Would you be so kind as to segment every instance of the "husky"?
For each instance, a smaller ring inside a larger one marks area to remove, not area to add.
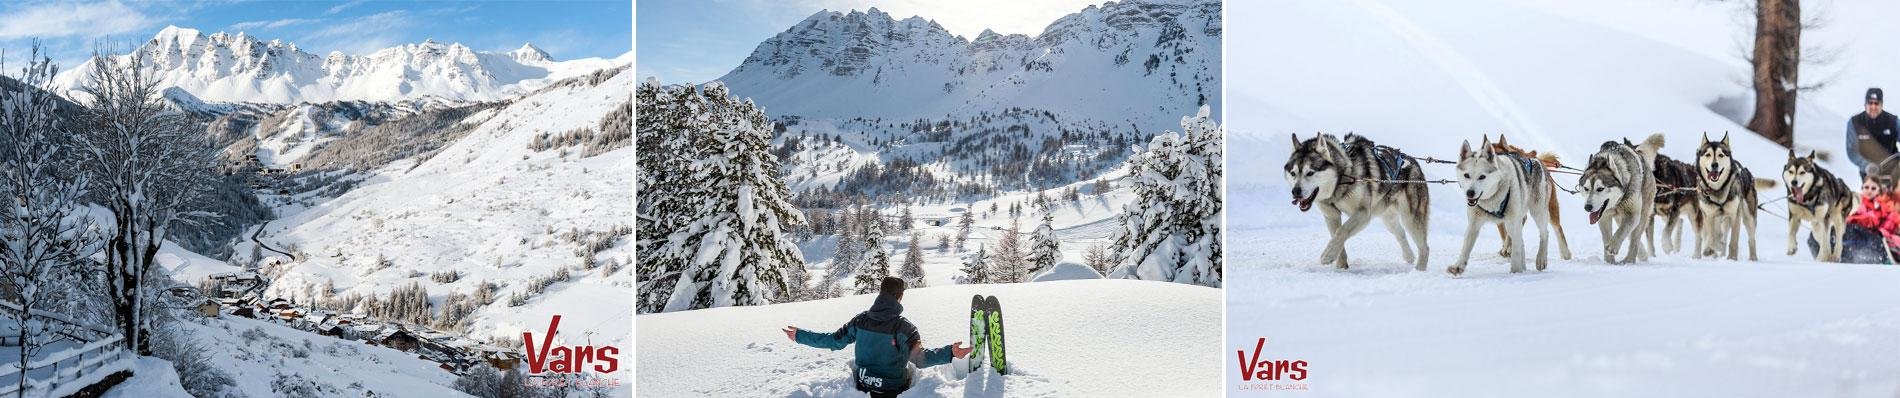
[[[1560,258],[1564,260],[1570,260],[1572,255],[1567,242],[1567,238],[1561,223],[1558,199],[1556,195],[1556,185],[1550,173],[1539,173],[1544,175],[1545,183],[1548,187],[1546,207],[1549,215],[1549,222],[1555,233],[1559,249]],[[1505,136],[1500,135],[1499,141],[1491,144],[1489,148],[1498,153],[1512,154],[1522,158],[1539,160],[1541,167],[1549,168],[1558,167],[1561,163],[1555,153],[1540,153],[1536,151],[1530,151],[1508,144]],[[1506,228],[1500,223],[1497,228],[1500,236],[1505,241],[1499,252],[1499,256],[1508,258],[1512,257],[1511,246]]]
[[[1603,259],[1610,263],[1631,263],[1648,260],[1649,255],[1638,236],[1651,225],[1656,188],[1655,179],[1652,169],[1658,152],[1665,144],[1663,134],[1652,134],[1639,145],[1622,142],[1608,141],[1601,145],[1598,152],[1592,155],[1579,180],[1578,193],[1584,197],[1584,209],[1589,215],[1589,222],[1598,225],[1604,246]],[[1618,261],[1617,256],[1624,244],[1628,244],[1628,252]],[[1605,215],[1609,216],[1608,222],[1602,221]]]
[[[1653,165],[1653,174],[1658,188],[1654,201],[1654,215],[1661,217],[1664,221],[1662,232],[1663,238],[1663,253],[1678,253],[1682,248],[1682,231],[1688,228],[1681,228],[1681,220],[1685,218],[1690,222],[1690,227],[1700,231],[1702,220],[1696,205],[1697,198],[1696,189],[1698,171],[1694,165],[1672,159],[1665,155],[1658,154]],[[1656,229],[1652,220],[1651,226],[1644,231],[1649,244],[1650,253],[1656,253],[1655,237]]]
[[[1706,131],[1696,152],[1698,172],[1698,207],[1705,220],[1697,235],[1701,246],[1698,250],[1701,256],[1721,256],[1724,252],[1729,260],[1737,260],[1739,256],[1740,233],[1743,226],[1748,230],[1749,250],[1748,260],[1758,261],[1756,246],[1756,214],[1758,203],[1757,190],[1775,187],[1775,180],[1754,178],[1751,172],[1734,159],[1727,132],[1720,141],[1709,141]]]
[[[1806,221],[1819,244],[1815,257],[1822,261],[1837,262],[1841,261],[1842,239],[1846,229],[1843,222],[1846,215],[1852,213],[1858,205],[1857,199],[1846,183],[1815,163],[1815,154],[1811,152],[1808,156],[1798,157],[1792,149],[1782,174],[1783,181],[1787,184],[1789,209],[1789,234],[1787,255],[1794,255],[1797,251],[1797,235],[1802,221]]]
[[[1475,151],[1468,140],[1463,143],[1457,165],[1459,187],[1463,190],[1467,206],[1468,223],[1459,258],[1446,270],[1453,275],[1462,275],[1482,224],[1497,224],[1503,228],[1511,255],[1510,273],[1523,273],[1525,262],[1523,228],[1527,217],[1536,223],[1540,237],[1535,267],[1540,271],[1547,269],[1550,214],[1547,204],[1552,191],[1544,164],[1537,159],[1495,150],[1486,136]]]
[[[1344,248],[1345,241],[1358,233],[1374,218],[1380,218],[1399,243],[1403,260],[1421,271],[1426,270],[1429,254],[1426,234],[1429,218],[1428,188],[1422,183],[1399,183],[1364,181],[1360,179],[1375,179],[1393,181],[1424,181],[1424,175],[1417,161],[1391,148],[1376,145],[1370,140],[1355,134],[1347,134],[1344,144],[1331,134],[1319,134],[1303,141],[1293,134],[1293,153],[1284,168],[1285,177],[1292,190],[1292,204],[1304,212],[1318,204],[1331,238],[1321,254],[1320,264],[1333,263],[1340,270],[1348,269],[1348,260]],[[1408,244],[1407,233],[1417,248],[1416,256]],[[1341,215],[1348,217],[1342,222]]]

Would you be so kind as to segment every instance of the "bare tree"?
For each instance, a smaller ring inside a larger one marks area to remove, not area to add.
[[[138,68],[144,62],[138,53],[117,57],[96,49],[89,73],[90,83],[80,89],[88,98],[79,115],[80,130],[76,136],[81,169],[93,183],[95,200],[113,213],[113,222],[105,243],[108,292],[119,328],[128,346],[143,355],[150,355],[141,285],[154,266],[154,258],[167,237],[168,228],[209,219],[216,214],[192,210],[215,183],[216,153],[185,115],[172,110],[163,101],[156,77]]]
[[[1752,66],[1751,84],[1755,97],[1754,109],[1746,125],[1748,129],[1783,146],[1792,147],[1797,101],[1801,94],[1821,89],[1832,81],[1833,77],[1803,81],[1800,72],[1803,67],[1818,67],[1832,64],[1839,53],[1837,48],[1802,43],[1803,32],[1826,27],[1825,12],[1814,12],[1804,16],[1800,0],[1716,0],[1733,1],[1741,5],[1741,11],[1753,17],[1754,28],[1752,46],[1742,51],[1744,57]]]
[[[61,101],[51,90],[50,79],[58,72],[36,43],[13,88],[0,83],[0,200],[0,276],[0,297],[15,304],[4,311],[21,328],[18,353],[19,383],[24,386],[27,364],[44,346],[57,341],[75,325],[33,315],[37,312],[48,312],[78,296],[77,277],[87,272],[90,262],[87,258],[99,250],[96,230],[83,212],[83,198],[88,183],[84,175],[65,175],[68,131],[59,112]]]

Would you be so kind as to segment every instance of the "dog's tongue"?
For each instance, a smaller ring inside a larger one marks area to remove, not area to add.
[[[1791,196],[1794,198],[1795,202],[1805,202],[1803,190],[1793,189]]]
[[[1708,174],[1707,178],[1711,181],[1713,181],[1719,178],[1719,170],[1713,170],[1706,173]]]
[[[1593,212],[1589,213],[1589,224],[1596,224],[1599,220],[1603,212]]]
[[[1298,201],[1300,211],[1305,212],[1309,210],[1311,206],[1312,202],[1310,201]]]

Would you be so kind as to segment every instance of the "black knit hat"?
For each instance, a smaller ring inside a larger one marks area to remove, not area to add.
[[[1868,88],[1866,96],[1866,102],[1871,103],[1884,103],[1884,93],[1882,89],[1878,88]]]

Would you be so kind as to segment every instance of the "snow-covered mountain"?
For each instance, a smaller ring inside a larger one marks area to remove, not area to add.
[[[1054,21],[1039,36],[1003,35],[987,30],[973,39],[953,35],[935,22],[918,16],[899,20],[880,10],[819,12],[760,44],[747,59],[720,79],[737,95],[751,98],[774,117],[792,115],[810,118],[880,117],[896,119],[966,115],[1012,107],[1041,109],[1073,117],[1133,124],[1149,132],[1174,127],[1181,116],[1194,114],[1198,106],[1208,102],[1219,113],[1221,34],[1220,2],[1212,0],[1133,0],[1092,6]]]
[[[144,58],[143,68],[158,75],[164,85],[181,88],[203,100],[229,102],[297,103],[342,100],[394,100],[435,97],[464,101],[498,100],[522,94],[558,78],[572,76],[576,67],[597,69],[601,66],[599,58],[559,62],[531,44],[505,53],[480,52],[458,43],[442,43],[431,40],[383,49],[366,55],[351,55],[335,51],[323,56],[306,52],[294,43],[257,38],[244,33],[204,33],[195,29],[168,26],[132,51]],[[85,84],[92,59],[57,76],[55,84],[69,90]]]

